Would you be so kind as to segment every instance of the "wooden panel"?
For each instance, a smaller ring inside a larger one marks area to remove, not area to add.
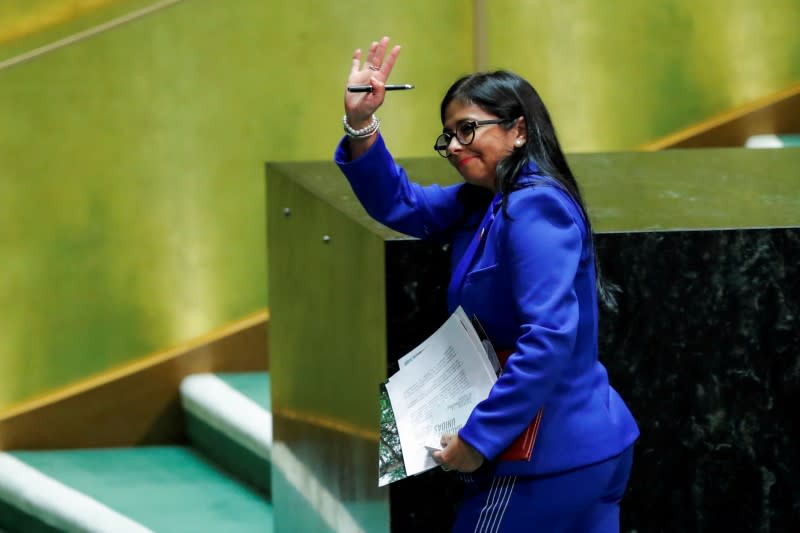
[[[800,134],[800,82],[780,92],[747,105],[717,116],[642,147],[646,150],[657,150],[673,148],[738,147],[742,147],[750,136],[761,134]]]
[[[192,373],[219,372],[264,371],[268,369],[267,341],[269,314],[263,311],[190,343],[146,358],[12,409],[0,417],[0,449],[54,449],[165,444],[185,442],[184,421],[179,399],[179,386],[182,379]]]
[[[347,190],[347,183],[332,162],[267,164],[268,288],[273,327],[270,339],[273,422],[273,463],[272,478],[276,531],[388,531],[388,491],[376,487],[378,403],[378,384],[386,378],[385,252],[383,240],[373,230],[378,225],[348,215],[353,211],[363,214],[363,210]],[[368,517],[370,524],[359,523],[359,516]],[[375,509],[365,514],[352,509]],[[312,496],[294,498],[298,493]],[[320,484],[325,490],[312,489]],[[343,201],[345,209],[336,208]]]

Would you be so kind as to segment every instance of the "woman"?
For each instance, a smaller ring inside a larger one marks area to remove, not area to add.
[[[530,83],[510,72],[477,73],[457,80],[445,95],[441,105],[442,132],[434,148],[456,168],[466,183],[448,187],[422,187],[410,181],[385,148],[374,113],[384,101],[384,87],[401,49],[396,46],[387,55],[388,37],[372,44],[363,66],[360,49],[355,51],[347,85],[372,85],[371,93],[345,93],[345,135],[334,157],[369,214],[386,225],[415,237],[446,239],[451,242],[453,273],[447,295],[450,311],[461,305],[468,315],[476,314],[495,347],[509,351],[502,372],[487,399],[478,404],[458,434],[442,436],[443,450],[433,457],[445,469],[468,473],[465,495],[454,526],[454,531],[619,531],[619,506],[632,465],[632,446],[638,435],[637,425],[621,398],[609,385],[606,371],[597,358],[598,313],[594,247],[591,227],[579,190],[562,152],[546,108]],[[521,435],[532,429],[535,440],[532,454],[510,457],[506,452]]]

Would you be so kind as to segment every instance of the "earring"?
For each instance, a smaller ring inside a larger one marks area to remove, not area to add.
[[[519,147],[523,146],[524,142],[524,140],[522,139],[517,139],[515,142],[515,146],[518,147]]]

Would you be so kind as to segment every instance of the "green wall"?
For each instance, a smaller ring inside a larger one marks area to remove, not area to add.
[[[343,90],[353,49],[386,32],[404,44],[407,61],[398,64],[396,79],[416,83],[418,91],[394,96],[382,114],[385,131],[401,154],[427,153],[437,130],[435,107],[446,82],[471,68],[471,48],[438,54],[428,53],[443,39],[455,43],[470,35],[471,12],[465,8],[454,14],[448,5],[420,0],[402,2],[402,8],[379,7],[368,1],[342,3],[305,0],[290,2],[188,0],[167,9],[38,58],[0,71],[0,332],[0,410],[12,404],[152,352],[184,342],[266,306],[263,162],[267,160],[329,159],[341,132]],[[61,37],[152,2],[126,2],[45,31]],[[0,61],[55,39],[38,34],[0,47]]]
[[[537,87],[551,111],[563,143],[569,151],[596,151],[632,149],[742,104],[776,92],[800,80],[800,2],[794,0],[598,0],[487,0],[486,14],[488,40],[486,54],[489,68],[510,67],[526,77]]]
[[[392,81],[415,83],[416,91],[391,95],[381,114],[384,134],[399,157],[432,155],[430,147],[438,129],[438,101],[454,78],[473,69],[473,7],[483,5],[488,66],[512,68],[531,78],[551,107],[567,150],[628,149],[735,105],[777,90],[800,78],[800,4],[794,0],[666,0],[659,2],[588,0],[514,0],[376,3],[369,1],[186,0],[161,11],[0,72],[0,412],[15,403],[195,337],[266,306],[263,161],[329,159],[341,132],[342,92],[352,50],[386,33],[404,47]],[[156,2],[152,0],[114,0],[110,4],[10,41],[0,40],[0,62]],[[30,9],[67,0],[29,4]],[[6,2],[2,15],[14,16]]]

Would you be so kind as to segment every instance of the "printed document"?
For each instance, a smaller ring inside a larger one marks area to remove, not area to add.
[[[457,433],[478,403],[487,397],[497,378],[497,366],[488,354],[485,346],[463,309],[459,307],[435,333],[398,361],[400,368],[385,384],[386,397],[381,400],[381,447],[379,471],[379,485],[384,485],[410,475],[414,475],[437,466],[431,455],[431,448],[439,448],[441,436],[446,433]],[[391,423],[388,415],[394,415],[394,429]],[[391,433],[396,427],[396,435]]]

